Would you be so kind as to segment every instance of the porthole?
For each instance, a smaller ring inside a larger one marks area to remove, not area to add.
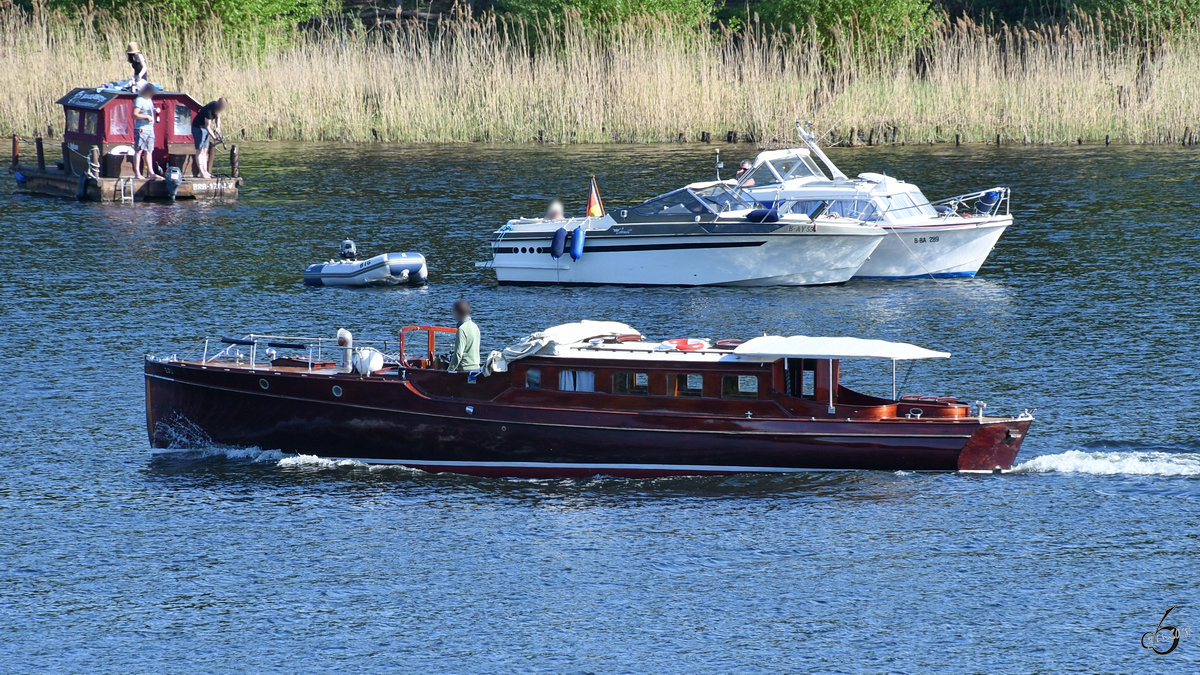
[[[265,378],[261,378],[258,382],[259,385],[262,390],[266,390],[269,389],[269,382]]]
[[[527,248],[522,246],[521,251],[522,254],[527,253]]]
[[[338,385],[334,385],[331,390],[333,395],[340,398],[343,394],[342,388]]]

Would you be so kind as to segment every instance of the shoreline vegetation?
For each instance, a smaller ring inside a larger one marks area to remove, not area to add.
[[[723,141],[731,130],[746,142],[792,142],[795,118],[812,120],[819,137],[832,144],[964,142],[1040,143],[1195,143],[1200,141],[1200,16],[1174,20],[1169,31],[1143,26],[1134,30],[1098,15],[1075,14],[1062,22],[1034,27],[935,15],[922,38],[895,42],[851,21],[823,32],[813,23],[781,32],[750,17],[739,29],[687,26],[664,15],[640,15],[613,22],[595,22],[571,10],[534,21],[459,10],[428,20],[402,19],[370,27],[350,20],[313,21],[303,27],[280,22],[233,26],[215,18],[182,28],[150,11],[105,13],[30,8],[0,0],[0,133],[29,136],[61,133],[62,113],[54,102],[72,88],[127,78],[124,43],[136,39],[150,60],[152,81],[206,101],[223,95],[232,102],[224,130],[230,139],[429,143],[574,143]]]

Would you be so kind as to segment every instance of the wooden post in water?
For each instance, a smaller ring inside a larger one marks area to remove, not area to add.
[[[238,145],[234,144],[231,148],[230,153],[231,176],[236,179],[240,177],[240,154]]]
[[[1110,136],[1109,134],[1106,134],[1105,139],[1105,146],[1109,146],[1111,141]]]
[[[70,152],[67,143],[64,141],[61,145],[64,167],[65,171],[70,175],[75,175],[73,162],[70,156]]]
[[[852,147],[856,145],[857,136],[857,132],[856,128],[852,126],[849,132],[849,141],[848,146]]]
[[[868,133],[867,144],[869,146],[875,145],[875,138],[876,130],[873,126]]]
[[[995,141],[997,146],[999,146],[1001,142],[1001,136],[1000,134],[996,134]]]
[[[45,160],[43,142],[43,138],[39,136],[35,140],[37,163],[38,170],[44,172],[45,170]]]
[[[96,168],[96,176],[99,176],[100,154],[100,150],[98,146],[92,145],[89,151],[88,158],[88,171],[90,171],[94,168]]]
[[[18,167],[19,161],[19,137],[15,132],[12,136],[12,161],[11,165],[14,170]]]
[[[267,136],[268,140],[273,140],[274,131],[274,127],[273,126],[269,126],[267,132]]]
[[[711,136],[710,132],[706,131],[702,131],[700,135],[700,139],[702,143],[711,143]]]
[[[955,146],[960,146],[961,142],[961,133],[956,133],[954,138]]]

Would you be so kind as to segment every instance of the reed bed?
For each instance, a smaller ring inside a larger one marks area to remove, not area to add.
[[[303,30],[274,27],[233,32],[213,23],[183,31],[150,15],[110,18],[86,15],[68,17],[0,4],[0,132],[30,134],[61,128],[61,112],[53,102],[70,88],[127,78],[124,43],[137,39],[151,62],[152,80],[208,100],[222,95],[232,102],[225,130],[252,139],[424,142],[638,142],[698,140],[704,131],[719,139],[732,129],[761,141],[792,139],[794,118],[813,119],[817,130],[835,142],[886,142],[993,141],[1043,143],[1111,140],[1115,142],[1188,142],[1200,127],[1200,23],[1189,23],[1150,43],[1110,30],[1102,19],[1082,17],[1065,26],[1035,29],[943,20],[922,47],[877,50],[870,35],[851,27],[824,48],[809,38],[811,26],[783,34],[754,25],[742,33],[698,32],[653,19],[636,20],[608,29],[593,28],[571,15],[537,28],[509,25],[496,16],[448,18],[433,28],[415,22],[371,30],[341,26]]]

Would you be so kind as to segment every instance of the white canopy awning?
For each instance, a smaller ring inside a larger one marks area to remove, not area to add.
[[[932,350],[906,343],[848,337],[776,336],[764,336],[749,340],[735,348],[732,352],[741,357],[767,359],[791,358],[830,359],[872,359],[905,360],[935,358],[948,358],[951,353]]]

